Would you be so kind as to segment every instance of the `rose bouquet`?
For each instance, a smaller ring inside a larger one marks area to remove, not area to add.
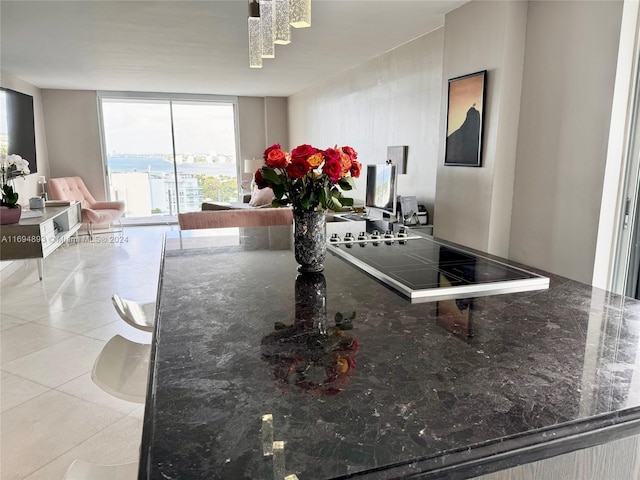
[[[329,148],[322,150],[307,144],[300,145],[289,153],[282,150],[279,144],[274,144],[265,150],[264,155],[265,165],[255,172],[255,182],[259,188],[272,187],[275,197],[271,205],[277,207],[291,205],[295,212],[326,210],[340,211],[345,206],[353,206],[353,199],[344,197],[341,192],[354,189],[353,179],[359,177],[362,165],[357,161],[357,152],[348,146]]]
[[[12,208],[18,208],[17,202],[19,197],[17,192],[15,192],[13,187],[10,183],[11,179],[17,176],[24,176],[30,173],[29,165],[27,160],[23,159],[20,155],[13,154],[0,159],[0,186],[2,193],[2,197],[0,201],[0,205]]]

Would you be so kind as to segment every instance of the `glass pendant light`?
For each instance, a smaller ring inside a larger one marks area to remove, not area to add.
[[[249,60],[250,68],[262,68],[262,36],[261,27],[260,10],[258,2],[254,0],[250,0],[249,7],[248,27],[249,41]]]
[[[275,58],[274,32],[273,4],[272,0],[259,0],[259,6],[262,34],[262,58]]]
[[[311,0],[289,0],[290,8],[290,25],[295,28],[303,28],[311,26]]]
[[[285,45],[291,43],[291,36],[289,8],[289,0],[274,0],[274,43]]]

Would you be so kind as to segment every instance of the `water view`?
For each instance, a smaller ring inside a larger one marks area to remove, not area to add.
[[[180,212],[199,211],[203,201],[237,201],[238,191],[235,160],[229,157],[202,155],[178,156],[176,164],[177,178],[174,171],[174,165],[170,155],[160,156],[123,155],[107,157],[112,199],[124,201],[126,205],[124,217],[144,217],[158,215],[174,215]]]

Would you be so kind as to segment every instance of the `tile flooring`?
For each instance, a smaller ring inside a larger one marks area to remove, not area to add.
[[[94,243],[81,236],[77,245],[63,245],[44,261],[44,279],[39,282],[35,260],[16,261],[0,271],[0,479],[9,480],[61,479],[75,458],[98,464],[116,464],[136,461],[138,457],[144,409],[142,404],[124,401],[110,395],[95,385],[91,378],[91,371],[97,357],[108,340],[117,334],[139,343],[150,343],[151,334],[132,329],[118,317],[109,299],[114,292],[126,298],[141,301],[156,299],[163,233],[178,226],[125,227],[123,234],[100,235]],[[122,243],[114,242],[121,235]]]

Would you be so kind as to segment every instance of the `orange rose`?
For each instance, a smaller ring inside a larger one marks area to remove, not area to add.
[[[289,164],[289,160],[285,152],[280,149],[273,149],[268,152],[266,162],[266,166],[273,168],[285,168]]]
[[[347,174],[350,170],[352,165],[352,161],[349,155],[341,151],[340,152],[340,162],[343,176]]]
[[[321,152],[319,152],[315,154],[310,156],[307,160],[308,164],[313,168],[317,168],[322,162],[323,161],[323,157]]]
[[[275,143],[266,149],[263,154],[263,158],[265,161],[266,162],[268,155],[272,150],[276,149],[280,150],[281,149],[281,145],[279,143]]]

